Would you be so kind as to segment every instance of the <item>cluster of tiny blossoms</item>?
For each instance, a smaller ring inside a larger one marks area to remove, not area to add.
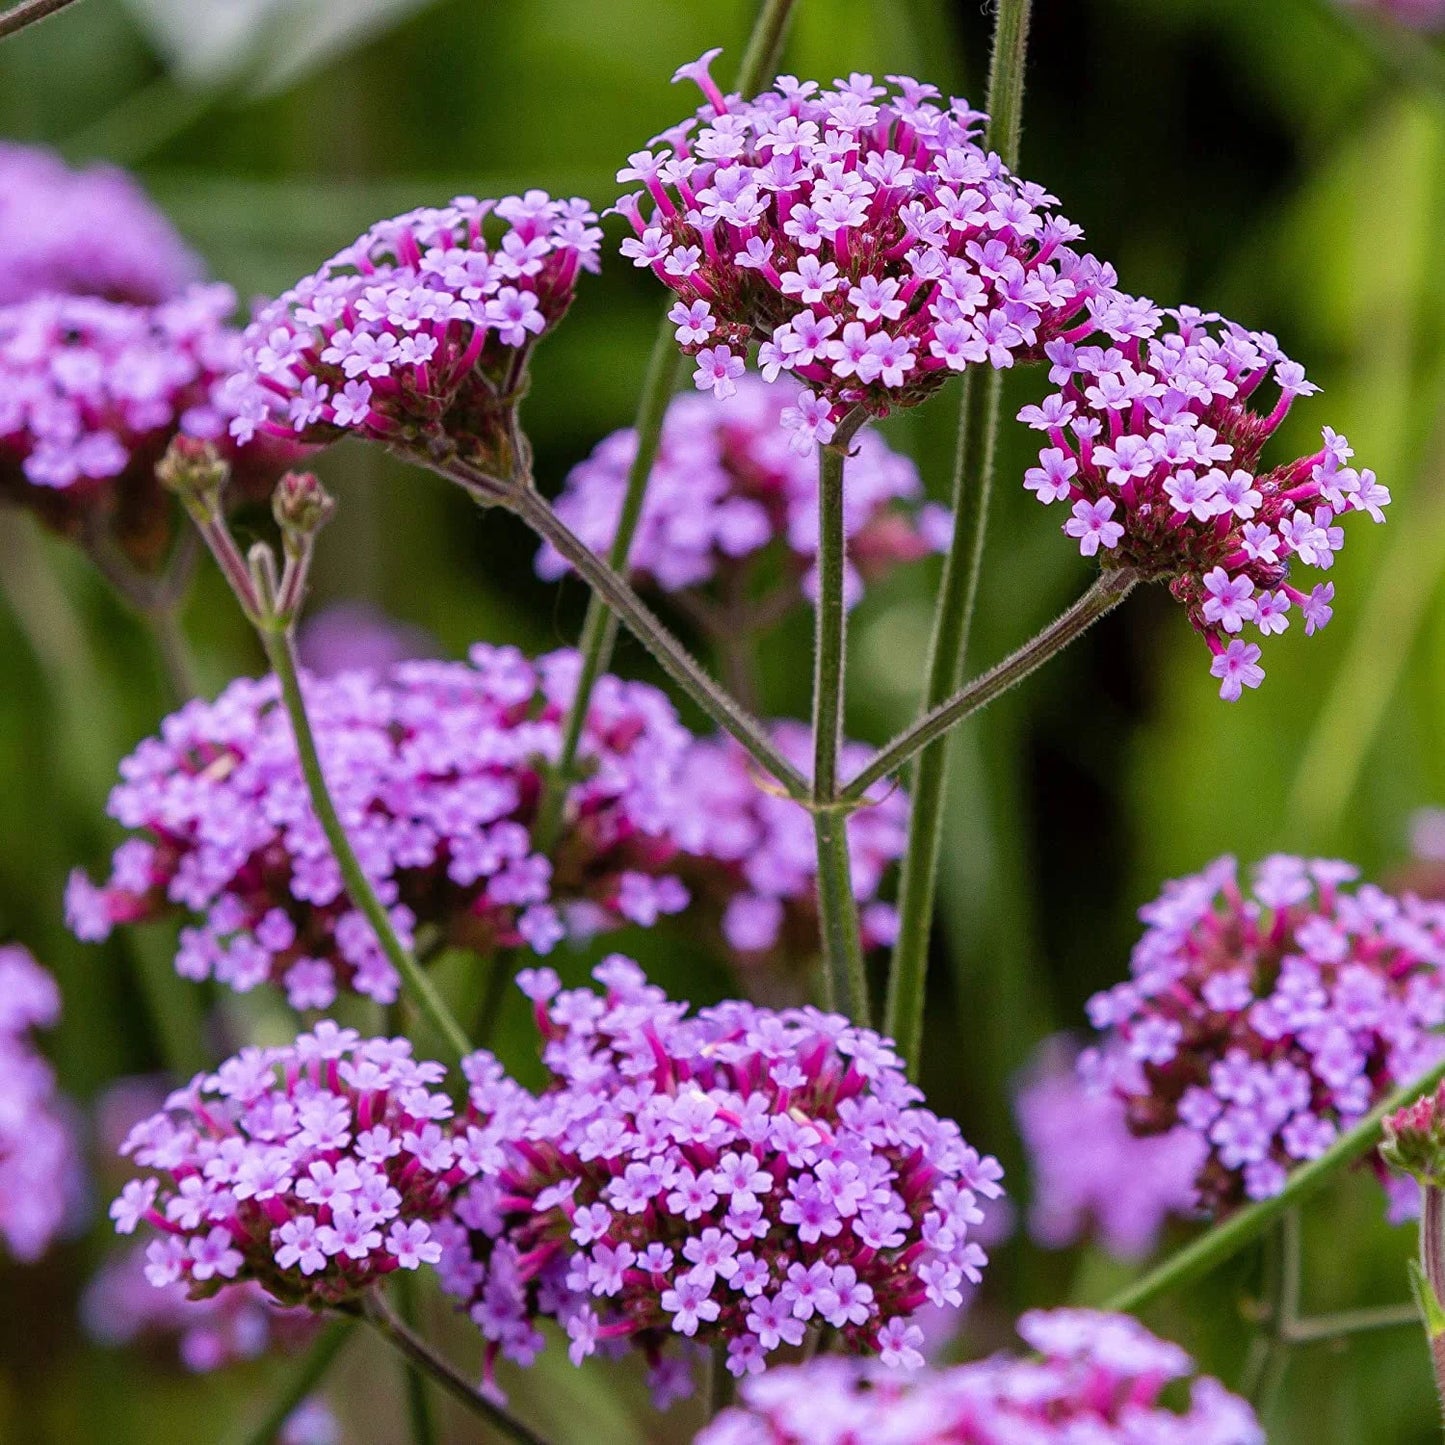
[[[147,1279],[160,1289],[182,1281],[193,1296],[211,1295],[233,1282],[254,1281],[283,1304],[335,1304],[354,1297],[397,1268],[414,1269],[441,1257],[431,1226],[447,1206],[452,1192],[480,1171],[486,1154],[479,1132],[452,1122],[452,1101],[436,1087],[446,1076],[442,1064],[413,1060],[407,1039],[364,1039],[325,1020],[284,1048],[251,1047],[169,1097],[164,1110],[134,1126],[121,1150],[154,1174],[129,1182],[109,1211],[119,1233],[131,1234],[143,1221],[159,1233],[146,1247]]]
[[[48,150],[0,142],[0,254],[6,261],[0,276],[0,307],[45,294],[85,295],[149,306],[171,298],[201,276],[201,264],[129,174],[104,164],[74,171]]]
[[[359,672],[305,682],[307,703],[331,792],[360,860],[405,940],[428,924],[447,941],[483,952],[523,943],[545,953],[567,933],[584,934],[628,920],[646,925],[687,905],[687,889],[663,867],[671,850],[664,829],[677,805],[670,781],[690,737],[657,689],[605,676],[592,695],[579,758],[586,773],[569,792],[565,831],[548,857],[536,851],[531,834],[546,764],[557,756],[579,665],[575,652],[555,652],[532,662],[514,648],[478,645],[467,663],[418,661],[399,664],[382,675]],[[109,809],[124,826],[141,832],[120,845],[104,888],[75,873],[66,896],[70,925],[80,937],[98,941],[115,925],[182,909],[204,917],[183,931],[175,966],[187,978],[215,977],[241,992],[267,980],[282,984],[296,1008],[328,1008],[341,987],[390,1003],[399,983],[363,916],[350,906],[329,842],[315,817],[274,678],[235,681],[213,704],[196,699],[174,715],[124,763]]]
[[[535,1321],[550,1316],[565,1325],[575,1364],[601,1347],[631,1341],[654,1367],[654,1385],[671,1395],[696,1344],[723,1347],[734,1375],[759,1372],[771,1354],[826,1326],[851,1350],[876,1350],[889,1362],[913,1361],[924,1334],[909,1318],[926,1305],[955,1306],[987,1261],[974,1236],[982,1199],[1000,1193],[998,1164],[967,1146],[955,1125],[925,1110],[886,1039],[810,1008],[775,1012],[734,1001],[696,1013],[666,999],[629,960],[613,956],[595,971],[606,993],[562,991],[549,970],[524,974],[520,982],[534,1001],[552,1086],[535,1099],[523,1098],[488,1054],[468,1062],[472,1107],[502,1160],[457,1198],[440,1272],[489,1342],[488,1370],[496,1353],[527,1363],[543,1344]],[[681,1359],[661,1355],[671,1340],[686,1346]]]
[[[1092,1234],[1108,1253],[1126,1261],[1151,1254],[1169,1218],[1195,1214],[1195,1180],[1204,1161],[1205,1146],[1197,1134],[1181,1126],[1160,1135],[1138,1136],[1129,1129],[1124,1104],[1111,1089],[1089,1085],[1077,1076],[1074,1045],[1061,1035],[1045,1042],[1016,1097],[1015,1112],[1029,1160],[1033,1188],[1027,1221],[1031,1235],[1046,1248],[1065,1248]]]
[[[176,434],[223,442],[231,413],[225,398],[228,377],[239,356],[240,336],[226,324],[236,299],[228,286],[198,285],[156,306],[141,306],[84,296],[46,295],[0,308],[0,497],[31,507],[53,526],[72,531],[97,507],[113,509],[116,534],[129,551],[153,551],[164,544],[170,503],[155,480],[155,466]],[[291,452],[269,446],[243,449],[236,457],[238,484],[269,483]]]
[[[505,461],[510,443],[510,415],[533,343],[566,314],[580,270],[596,270],[601,233],[585,200],[556,200],[534,190],[495,201],[460,196],[445,207],[420,209],[380,223],[258,313],[245,334],[245,350],[233,391],[239,413],[231,429],[243,441],[259,430],[325,444],[352,433],[399,446],[428,445],[444,434],[470,457]],[[486,231],[492,217],[502,224],[490,243]]]
[[[1117,1445],[1264,1445],[1265,1435],[1250,1407],[1209,1376],[1192,1379],[1188,1408],[1181,1413],[1162,1403],[1165,1388],[1192,1375],[1193,1363],[1179,1347],[1158,1339],[1130,1317],[1079,1310],[1032,1311],[1019,1320],[1019,1334],[1039,1357],[1024,1360],[1002,1356],[949,1369],[905,1374],[825,1355],[804,1366],[774,1370],[742,1386],[742,1404],[724,1412],[696,1437],[696,1445],[850,1445],[884,1441],[895,1445]]]
[[[805,439],[801,450],[782,427],[782,417],[797,402],[798,387],[744,376],[730,397],[680,396],[670,404],[629,559],[633,575],[663,592],[699,592],[705,616],[733,631],[770,605],[758,599],[750,566],[781,541],[783,602],[814,593],[818,532],[816,448]],[[945,508],[919,504],[923,490],[914,464],[869,431],[858,436],[850,459],[844,501],[848,556],[845,595],[850,604],[860,597],[865,581],[883,574],[891,565],[946,548],[952,522]],[[593,550],[605,555],[613,541],[638,443],[631,427],[608,436],[570,474],[555,507],[559,515]],[[548,580],[562,576],[567,564],[546,544],[537,556],[537,571]]]
[[[807,440],[827,443],[842,412],[859,404],[875,415],[922,400],[952,373],[979,362],[1000,368],[1037,355],[1049,340],[1085,335],[1098,321],[1120,323],[1112,269],[1069,248],[1079,230],[1054,212],[1055,198],[1017,177],[977,143],[983,117],[960,101],[936,105],[937,88],[900,76],[878,86],[869,75],[854,74],[831,90],[787,76],[751,101],[721,93],[707,71],[716,50],[676,74],[697,81],[709,103],[631,158],[617,179],[646,187],[616,206],[638,233],[622,246],[637,267],[648,267],[680,298],[671,314],[682,347],[697,358],[697,386],[726,397],[735,387],[752,340],[765,376],[788,372],[808,386],[784,423]]]
[[[1316,392],[1299,365],[1285,358],[1273,338],[1187,307],[1161,314],[1146,306],[1138,335],[1119,344],[1078,346],[1062,338],[1044,347],[1059,391],[1020,412],[1020,419],[1049,437],[1037,466],[1027,472],[1024,485],[1044,503],[1066,502],[1073,511],[1063,530],[1106,567],[1131,567],[1147,578],[1165,578],[1214,655],[1211,669],[1228,701],[1263,681],[1259,646],[1239,635],[1249,623],[1265,636],[1285,631],[1296,606],[1310,635],[1331,619],[1334,584],[1320,582],[1307,594],[1289,581],[1292,560],[1327,570],[1343,543],[1342,515],[1363,510],[1379,522],[1391,496],[1370,471],[1350,467],[1351,450],[1345,439],[1326,427],[1321,450],[1262,472],[1259,453],[1286,416],[1294,398]],[[1267,379],[1279,393],[1268,411],[1250,405]]]
[[[719,911],[723,938],[744,963],[815,957],[818,948],[816,840],[810,813],[800,804],[763,785],[747,752],[728,735],[694,741],[681,762],[676,788],[692,805],[679,810],[671,832],[682,852],[678,865],[699,906]],[[846,820],[850,868],[865,948],[892,944],[897,928],[896,908],[878,897],[886,873],[906,849],[909,801],[903,789],[880,790]],[[785,720],[772,725],[771,739],[785,757],[806,774],[811,769],[811,731],[805,724]],[[845,777],[868,761],[868,748],[845,742],[839,758]]]
[[[54,981],[25,949],[17,946],[0,947],[0,1239],[14,1258],[27,1263],[41,1256],[63,1225],[79,1191],[80,1165],[71,1121],[57,1092],[53,1070],[33,1046],[30,1031],[53,1026],[60,1017],[60,995]]]
[[[1208,1149],[1196,1180],[1201,1206],[1214,1213],[1280,1192],[1292,1167],[1319,1155],[1393,1089],[1418,1076],[1445,1055],[1445,974],[1445,904],[1392,896],[1371,885],[1345,889],[1357,871],[1348,864],[1275,855],[1257,866],[1248,891],[1237,880],[1234,859],[1219,859],[1198,875],[1172,882],[1139,915],[1149,927],[1132,954],[1132,978],[1090,1000],[1090,1018],[1107,1038],[1079,1061],[1086,1078],[1112,1088],[1125,1102],[1131,1127],[1142,1134],[1182,1128],[1196,1135]]]

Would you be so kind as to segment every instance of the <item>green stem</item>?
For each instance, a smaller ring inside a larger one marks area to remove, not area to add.
[[[471,1044],[446,1005],[431,978],[401,942],[386,911],[361,866],[331,797],[300,687],[292,635],[287,627],[271,625],[258,628],[269,662],[280,683],[282,697],[296,740],[298,756],[314,810],[331,847],[352,904],[367,918],[386,957],[399,976],[404,988],[444,1041],[456,1062],[471,1051]]]
[[[338,1319],[328,1324],[307,1354],[298,1361],[260,1420],[233,1437],[235,1445],[271,1445],[291,1415],[320,1384],[356,1327],[356,1320]]]
[[[149,629],[157,650],[172,706],[177,707],[200,695],[201,689],[198,670],[192,650],[183,630],[178,608],[166,608],[148,616]]]
[[[631,548],[660,445],[665,415],[682,370],[682,357],[674,339],[674,326],[664,311],[651,349],[634,424],[636,449],[628,474],[622,507],[607,559],[613,572],[626,577]],[[592,591],[578,645],[582,661],[573,698],[564,725],[562,743],[541,800],[535,833],[543,852],[552,845],[558,834],[593,689],[609,661],[616,637],[617,618],[599,592]],[[766,0],[755,22],[737,81],[740,94],[751,95],[775,70],[795,0]]]
[[[955,521],[934,615],[922,709],[925,718],[962,685],[983,553],[994,466],[1002,384],[1001,372],[991,370],[981,382],[969,371],[963,381],[951,497]],[[884,1026],[916,1073],[919,1064],[928,955],[942,834],[949,751],[947,741],[939,741],[922,753],[912,775],[909,835],[900,887],[899,932],[892,955]],[[1031,0],[998,0],[986,104],[992,118],[984,142],[1010,166],[1016,163],[1021,125],[1024,70]]]
[[[437,1445],[438,1435],[428,1394],[426,1377],[418,1366],[407,1359],[403,1368],[408,1417],[413,1445]],[[408,1329],[415,1331],[418,1324],[417,1312],[416,1281],[412,1271],[398,1269],[394,1287],[398,1316]]]
[[[841,423],[833,440],[819,450],[819,516],[818,587],[815,614],[813,701],[813,767],[812,796],[818,865],[818,908],[828,1007],[842,1009],[855,1023],[867,1024],[870,1011],[856,899],[852,888],[845,813],[837,808],[837,770],[846,697],[846,653],[847,611],[844,598],[846,543],[844,511],[844,476],[849,443],[866,418],[856,411]]]
[[[797,799],[809,797],[811,789],[800,773],[779,752],[760,723],[745,710],[698,663],[625,581],[567,527],[541,495],[529,486],[516,486],[499,495],[493,490],[487,499],[508,507],[557,550],[599,594],[690,698],[717,724],[737,739],[747,752]],[[441,463],[442,473],[474,490],[476,480],[464,465],[454,461]]]
[[[378,1292],[368,1295],[360,1307],[363,1316],[389,1344],[430,1377],[443,1389],[472,1412],[489,1423],[501,1436],[522,1445],[549,1445],[545,1438],[511,1415],[474,1387],[454,1368],[392,1312]]]
[[[1339,1312],[1296,1320],[1289,1328],[1289,1340],[1297,1346],[1339,1339],[1350,1335],[1405,1326],[1418,1326],[1420,1319],[1418,1308],[1412,1304],[1371,1307]]]
[[[1300,1220],[1298,1207],[1287,1210],[1266,1242],[1266,1277],[1267,1313],[1252,1344],[1246,1368],[1244,1392],[1262,1419],[1270,1414],[1282,1386],[1294,1337],[1292,1332],[1298,1318],[1302,1266]]]
[[[1126,597],[1140,579],[1131,569],[1119,568],[1103,571],[1089,588],[1073,605],[1023,646],[923,716],[883,747],[841,791],[844,801],[861,800],[869,789],[974,713],[979,711],[1053,658]]]
[[[9,37],[37,22],[45,19],[69,6],[75,0],[22,0],[17,4],[0,14],[0,40]]]
[[[707,1417],[710,1421],[732,1404],[735,1394],[735,1380],[727,1366],[727,1353],[725,1345],[718,1343],[713,1346],[710,1358],[708,1385]]]
[[[1239,1252],[1291,1208],[1299,1204],[1324,1185],[1339,1170],[1363,1157],[1378,1143],[1383,1118],[1445,1081],[1445,1061],[1424,1075],[1392,1093],[1348,1132],[1338,1137],[1326,1152],[1292,1172],[1280,1194],[1239,1209],[1111,1298],[1101,1308],[1112,1312],[1133,1313],[1164,1294],[1201,1278]]]

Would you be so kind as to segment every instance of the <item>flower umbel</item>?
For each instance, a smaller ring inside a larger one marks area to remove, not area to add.
[[[631,1340],[659,1372],[668,1343],[725,1345],[728,1368],[738,1376],[761,1370],[770,1354],[827,1325],[849,1350],[885,1350],[908,1335],[908,1319],[925,1304],[955,1305],[987,1261],[972,1232],[982,1218],[980,1200],[1000,1194],[998,1165],[967,1146],[955,1125],[925,1110],[886,1039],[811,1009],[774,1012],[734,1001],[691,1014],[647,983],[633,962],[614,956],[595,971],[607,992],[562,991],[550,970],[522,975],[522,984],[534,1001],[552,1086],[534,1100],[521,1095],[487,1054],[468,1061],[472,1106],[501,1159],[457,1201],[440,1272],[489,1341],[489,1352],[528,1362],[543,1344],[534,1322],[548,1316],[566,1326],[575,1364],[608,1342]]]
[[[1143,302],[1137,335],[1118,344],[1077,346],[1063,338],[1045,346],[1057,391],[1019,416],[1050,441],[1024,483],[1044,504],[1063,502],[1073,510],[1062,529],[1103,566],[1132,568],[1145,578],[1164,579],[1210,647],[1221,696],[1231,701],[1263,680],[1259,646],[1240,636],[1247,623],[1264,636],[1285,631],[1296,609],[1310,635],[1330,620],[1335,587],[1325,581],[1306,593],[1290,580],[1293,561],[1328,570],[1343,542],[1342,517],[1361,510],[1380,522],[1391,496],[1371,471],[1350,466],[1353,453],[1344,438],[1327,428],[1320,451],[1265,471],[1259,455],[1297,398],[1318,390],[1270,337],[1189,307],[1162,313]],[[1278,398],[1256,399],[1267,380]]]
[[[1213,1214],[1280,1192],[1293,1165],[1316,1157],[1393,1089],[1418,1076],[1445,1055],[1445,1039],[1437,1031],[1445,1018],[1445,905],[1389,895],[1373,885],[1345,888],[1357,871],[1345,863],[1275,855],[1255,868],[1252,890],[1240,887],[1233,858],[1218,859],[1199,875],[1167,884],[1160,898],[1140,911],[1148,930],[1133,951],[1130,980],[1090,1000],[1090,1020],[1107,1035],[1102,1046],[1080,1059],[1086,1076],[1111,1087],[1124,1099],[1131,1128],[1148,1135],[1182,1127],[1200,1138],[1207,1151],[1196,1181],[1202,1206]]]

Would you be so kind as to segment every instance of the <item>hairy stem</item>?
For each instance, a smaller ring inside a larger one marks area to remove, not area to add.
[[[337,1319],[329,1323],[307,1353],[298,1361],[267,1408],[266,1413],[251,1426],[229,1438],[237,1445],[271,1445],[293,1412],[316,1390],[356,1328],[356,1320]]]
[[[994,466],[1002,375],[993,369],[981,380],[968,371],[963,382],[951,493],[954,527],[935,609],[922,706],[925,718],[962,685],[982,559]],[[916,1073],[921,1052],[924,993],[942,832],[948,761],[946,732],[920,755],[912,777],[909,834],[900,887],[899,930],[891,960],[884,1030],[897,1040],[902,1054]],[[1010,165],[1016,163],[1021,123],[1024,69],[1031,0],[998,0],[986,105],[992,116],[984,142]]]
[[[672,678],[713,721],[736,738],[749,754],[796,798],[810,797],[810,786],[774,746],[760,722],[749,714],[708,674],[627,583],[565,525],[542,496],[527,485],[492,498],[507,507],[550,543],[601,596]],[[444,465],[444,474],[468,484],[467,470],[454,463]]]
[[[819,514],[818,591],[815,609],[813,701],[813,768],[812,795],[817,850],[819,919],[828,1007],[840,1008],[856,1023],[867,1024],[870,1011],[857,905],[851,882],[845,814],[836,808],[838,786],[837,769],[846,696],[846,647],[844,478],[848,446],[865,418],[856,411],[842,422],[833,441],[819,449]]]
[[[664,418],[682,370],[682,357],[674,338],[674,327],[664,310],[648,361],[634,425],[637,445],[628,473],[624,497],[607,560],[612,571],[626,577],[631,548],[660,444]],[[615,642],[617,618],[599,592],[592,591],[578,645],[582,661],[575,692],[564,725],[559,756],[546,784],[534,834],[545,852],[557,837],[596,678],[606,669]],[[766,0],[755,22],[738,78],[739,92],[750,96],[775,70],[795,0]]]
[[[68,7],[75,0],[22,0],[17,4],[0,14],[0,39],[4,39]]]
[[[1138,575],[1128,568],[1105,570],[1074,604],[1027,643],[912,724],[878,752],[843,789],[842,797],[849,801],[862,799],[869,788],[900,768],[907,761],[959,723],[1020,682],[1067,647],[1100,618],[1117,606],[1137,584]]]
[[[1341,1170],[1364,1156],[1379,1142],[1382,1119],[1438,1085],[1445,1077],[1445,1061],[1424,1075],[1392,1093],[1348,1132],[1339,1136],[1324,1153],[1293,1171],[1280,1194],[1243,1207],[1167,1258],[1154,1269],[1110,1298],[1101,1308],[1115,1312],[1134,1313],[1161,1296],[1201,1278],[1238,1253],[1290,1209],[1303,1202]]]
[[[476,1415],[485,1420],[503,1437],[520,1445],[547,1445],[546,1439],[495,1403],[474,1386],[396,1316],[378,1292],[372,1292],[360,1307],[362,1315],[383,1338],[448,1393]]]
[[[293,640],[288,626],[270,625],[258,628],[269,662],[281,686],[282,698],[296,740],[298,756],[313,808],[334,854],[351,903],[367,918],[387,959],[399,975],[402,985],[429,1023],[436,1029],[456,1061],[471,1051],[471,1045],[431,979],[397,935],[390,918],[360,864],[329,791],[300,685]]]

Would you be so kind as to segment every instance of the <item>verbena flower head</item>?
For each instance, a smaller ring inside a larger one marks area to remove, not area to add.
[[[121,1151],[152,1174],[129,1183],[109,1211],[119,1233],[130,1234],[143,1222],[158,1234],[146,1247],[147,1277],[158,1289],[181,1283],[196,1297],[210,1296],[233,1282],[254,1281],[283,1304],[333,1304],[353,1298],[397,1268],[415,1269],[441,1255],[431,1230],[454,1190],[483,1167],[478,1135],[453,1121],[452,1101],[438,1088],[446,1073],[441,1064],[414,1060],[406,1039],[368,1039],[325,1020],[286,1047],[244,1049],[212,1075],[201,1075],[169,1097],[165,1110],[134,1126]]]
[[[468,1061],[472,1107],[501,1156],[457,1201],[440,1272],[447,1288],[465,1302],[494,1354],[528,1362],[543,1344],[536,1321],[551,1317],[566,1327],[575,1364],[601,1347],[630,1340],[655,1368],[654,1384],[674,1385],[680,1360],[667,1347],[718,1344],[735,1376],[758,1372],[774,1352],[827,1325],[849,1350],[907,1351],[923,1334],[909,1319],[926,1304],[955,1305],[987,1260],[973,1236],[982,1200],[999,1194],[1000,1167],[965,1144],[956,1125],[924,1109],[887,1040],[811,1008],[775,1012],[735,1001],[692,1013],[650,986],[632,961],[613,956],[595,971],[606,992],[561,991],[551,970],[524,973],[519,982],[534,1000],[551,1084],[537,1099],[525,1099],[486,1053]]]
[[[482,951],[522,944],[544,953],[569,932],[584,935],[627,920],[645,924],[685,906],[688,892],[664,867],[672,849],[664,831],[676,807],[671,778],[689,737],[665,696],[652,687],[604,676],[593,694],[579,756],[586,774],[568,794],[565,831],[549,857],[536,852],[531,835],[544,769],[557,756],[579,662],[570,650],[530,661],[514,648],[477,646],[469,662],[405,662],[380,675],[361,672],[305,681],[308,706],[330,788],[359,858],[405,940],[429,924],[448,942]],[[137,834],[119,847],[104,888],[73,874],[66,905],[71,926],[83,939],[102,939],[114,925],[184,911],[199,918],[182,931],[176,969],[191,979],[213,977],[242,992],[268,980],[281,984],[297,1008],[326,1008],[343,987],[390,1003],[399,983],[366,921],[349,903],[328,842],[314,814],[274,678],[235,681],[214,703],[193,700],[127,760],[110,802],[112,816]]]
[[[700,907],[718,912],[722,936],[740,962],[753,966],[814,959],[819,947],[816,884],[817,850],[811,816],[803,806],[769,788],[744,750],[728,735],[694,741],[683,758],[677,781],[678,796],[691,802],[679,810],[671,831],[683,854],[678,864]],[[846,821],[850,866],[865,948],[890,944],[897,933],[897,910],[878,896],[889,870],[906,848],[909,801],[903,790],[880,788]],[[812,766],[810,729],[804,724],[785,720],[772,725],[770,737],[785,757],[807,774]],[[868,748],[845,743],[839,758],[843,776],[856,771],[869,759]]]
[[[1239,884],[1233,858],[1219,859],[1198,875],[1175,881],[1139,913],[1148,928],[1132,955],[1130,979],[1090,1000],[1090,1021],[1107,1035],[1101,1047],[1080,1059],[1086,1076],[1110,1087],[1124,1100],[1131,1128],[1148,1135],[1184,1127],[1208,1147],[1196,1182],[1202,1206],[1215,1213],[1280,1192],[1292,1168],[1319,1155],[1391,1091],[1445,1058],[1445,1037],[1436,1031],[1445,1020],[1445,906],[1406,895],[1398,899],[1369,884],[1347,889],[1357,870],[1347,864],[1275,854],[1256,867],[1251,888]]]
[[[1195,1181],[1207,1150],[1197,1134],[1181,1126],[1163,1134],[1141,1137],[1130,1131],[1123,1102],[1108,1088],[1090,1085],[1079,1078],[1075,1068],[1075,1047],[1062,1035],[1047,1041],[1036,1057],[1016,1098],[1015,1111],[1029,1160],[1033,1188],[1027,1223],[1032,1237],[1047,1248],[1064,1248],[1092,1235],[1109,1254],[1124,1260],[1140,1259],[1153,1251],[1169,1218],[1194,1215]]]
[[[1004,1356],[942,1370],[881,1369],[863,1362],[822,1355],[807,1365],[776,1370],[742,1385],[742,1404],[724,1412],[696,1437],[696,1445],[847,1445],[874,1441],[897,1445],[1221,1445],[1264,1445],[1265,1435],[1250,1407],[1210,1377],[1193,1377],[1193,1363],[1178,1346],[1159,1340],[1131,1317],[1064,1309],[1025,1313],[1017,1329],[1038,1358],[1015,1359]],[[1163,1400],[1172,1382],[1191,1379],[1187,1408],[1180,1411]]]
[[[90,1337],[107,1346],[126,1347],[146,1341],[173,1347],[180,1363],[190,1372],[205,1373],[239,1362],[258,1358],[271,1350],[288,1353],[301,1349],[313,1338],[319,1318],[308,1309],[282,1307],[257,1284],[247,1280],[210,1297],[193,1298],[180,1278],[158,1288],[149,1281],[145,1245],[125,1248],[107,1261],[87,1286],[81,1302],[81,1318]]]
[[[0,947],[0,1241],[15,1259],[27,1263],[40,1258],[62,1227],[80,1191],[79,1155],[69,1114],[57,1091],[53,1070],[33,1045],[31,1030],[52,1027],[60,1017],[60,994],[53,980],[23,947]]]
[[[732,632],[759,626],[789,602],[814,593],[818,532],[816,447],[783,429],[782,418],[797,404],[798,387],[744,376],[731,397],[680,396],[670,403],[629,560],[634,578],[663,592],[697,594],[705,618]],[[893,565],[946,548],[952,524],[946,509],[921,503],[922,487],[914,464],[867,430],[858,436],[850,459],[844,500],[849,562],[845,586],[849,603],[857,601],[865,584]],[[613,433],[570,473],[555,506],[559,514],[592,549],[606,555],[613,539],[636,450],[636,432],[630,428]],[[562,577],[568,566],[548,544],[537,557],[537,571],[548,580]],[[758,569],[771,566],[763,587]]]
[[[1382,1125],[1383,1140],[1379,1151],[1382,1161],[1394,1171],[1430,1188],[1445,1188],[1445,1083],[1431,1092],[1386,1117]]]
[[[596,270],[600,236],[595,216],[583,199],[557,200],[535,190],[493,201],[461,196],[445,207],[420,209],[380,223],[258,313],[248,329],[236,392],[239,413],[232,432],[244,441],[258,430],[324,444],[354,434],[402,447],[431,448],[443,438],[466,455],[496,465],[504,476],[511,458],[511,420],[532,346],[569,308],[579,270]]]
[[[677,73],[700,84],[708,104],[629,159],[617,179],[645,187],[616,206],[637,232],[622,248],[638,267],[649,267],[680,299],[671,312],[682,348],[697,359],[696,384],[726,398],[736,386],[749,345],[756,340],[765,377],[787,371],[809,387],[786,421],[801,437],[827,443],[842,412],[857,404],[876,415],[925,399],[952,373],[982,362],[998,368],[1039,355],[1047,341],[1084,334],[1113,312],[1114,271],[1070,248],[1081,232],[1052,209],[1057,202],[1039,186],[1019,179],[979,144],[982,116],[958,100],[939,104],[937,88],[900,76],[883,85],[856,73],[830,90],[786,76],[751,101],[721,94],[707,72],[715,51]]]
[[[0,308],[0,498],[29,507],[55,528],[72,533],[96,513],[104,514],[114,538],[140,566],[154,564],[169,544],[173,503],[156,480],[155,467],[176,435],[224,442],[230,417],[225,382],[239,355],[240,337],[226,322],[236,303],[229,287],[204,284],[153,307],[80,296],[44,296]],[[234,464],[234,482],[244,490],[268,486],[295,450],[268,445],[225,449]]]
[[[0,142],[0,255],[6,259],[0,278],[0,307],[46,294],[86,295],[145,305],[169,300],[202,275],[200,262],[131,176],[119,169],[101,164],[74,171],[48,150]]]
[[[1319,582],[1306,592],[1290,578],[1294,563],[1327,570],[1343,545],[1343,515],[1363,511],[1379,522],[1391,496],[1370,470],[1351,467],[1352,450],[1344,438],[1326,427],[1321,449],[1307,456],[1266,469],[1260,454],[1296,398],[1318,390],[1270,337],[1189,307],[1141,318],[1140,334],[1119,344],[1078,346],[1063,338],[1045,347],[1059,391],[1020,412],[1020,419],[1049,437],[1037,466],[1027,472],[1024,485],[1046,504],[1063,502],[1072,512],[1062,529],[1105,567],[1130,567],[1151,579],[1165,579],[1215,656],[1211,668],[1224,699],[1233,700],[1263,680],[1259,645],[1244,638],[1246,624],[1263,636],[1285,631],[1297,610],[1309,635],[1325,625],[1332,615],[1333,583]]]

